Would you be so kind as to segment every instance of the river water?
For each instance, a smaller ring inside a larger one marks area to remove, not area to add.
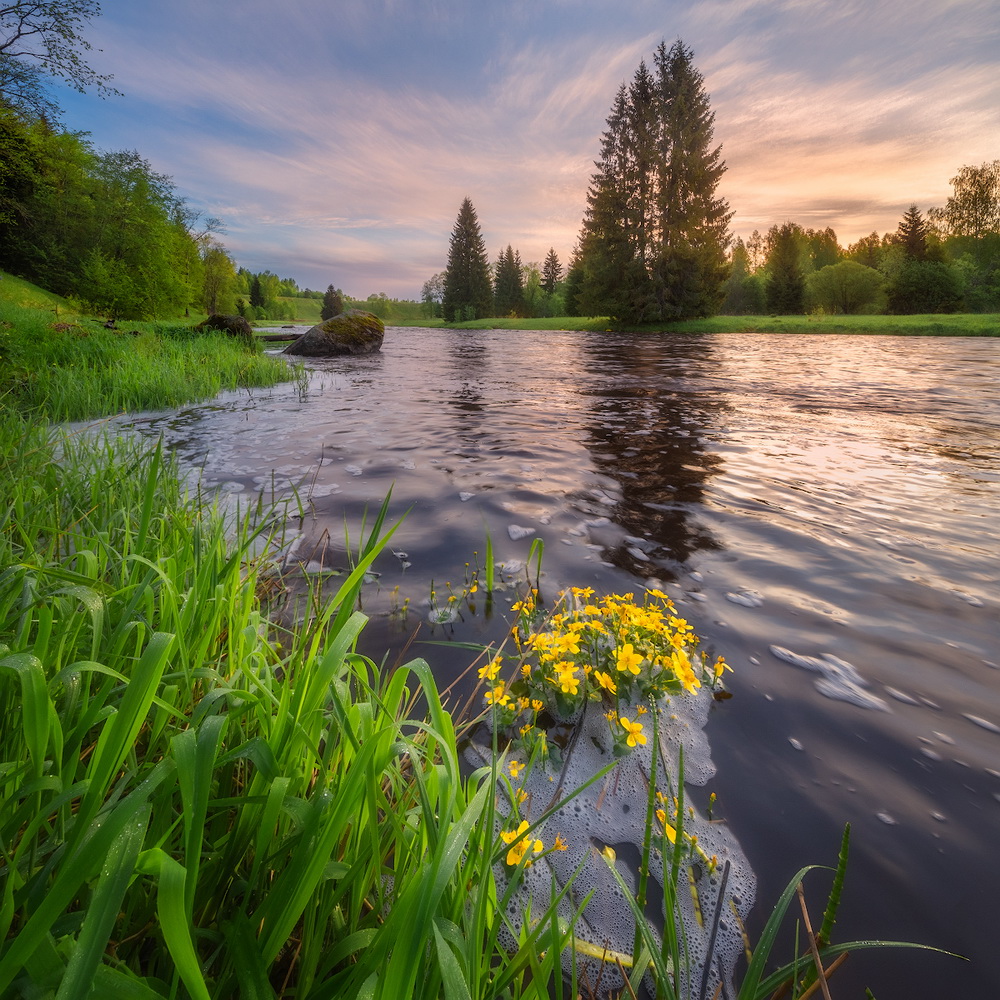
[[[968,962],[927,952],[859,952],[836,974],[834,995],[887,997],[1000,997],[996,905],[1000,886],[1000,340],[760,335],[634,335],[388,328],[380,356],[309,361],[309,385],[227,394],[207,404],[128,419],[143,432],[160,433],[225,496],[296,495],[288,521],[297,560],[313,571],[344,566],[344,521],[355,535],[366,504],[371,515],[392,486],[391,516],[406,515],[365,594],[367,652],[392,661],[421,624],[405,656],[425,655],[445,686],[472,660],[464,642],[499,642],[507,628],[503,594],[493,609],[457,601],[463,616],[449,625],[427,623],[429,590],[459,593],[470,568],[483,561],[487,531],[498,559],[515,575],[535,538],[544,541],[542,589],[546,597],[571,584],[620,594],[650,583],[665,588],[711,649],[732,663],[731,699],[715,705],[707,730],[718,774],[696,797],[718,794],[715,816],[726,819],[757,872],[761,903],[771,904],[800,865],[834,864],[844,823],[852,825],[852,859],[835,940],[877,937],[928,943],[967,956]],[[809,896],[818,921],[828,882],[818,877]]]

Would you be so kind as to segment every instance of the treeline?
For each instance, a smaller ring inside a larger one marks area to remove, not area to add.
[[[535,265],[525,268],[509,245],[491,266],[474,207],[466,197],[452,232],[446,271],[425,283],[423,299],[449,321],[495,316],[567,315],[604,316],[627,324],[660,323],[714,314],[793,314],[813,311],[919,313],[1000,311],[1000,160],[962,168],[952,180],[953,192],[943,207],[929,209],[925,216],[912,204],[893,233],[875,233],[845,248],[832,229],[810,230],[790,221],[731,244],[729,203],[715,192],[726,166],[714,141],[714,115],[690,49],[679,40],[669,48],[662,42],[654,53],[652,71],[642,61],[629,84],[621,84],[608,115],[588,193],[583,225],[563,280],[560,267],[552,283]],[[532,282],[545,293],[537,298],[528,292]],[[528,275],[519,290],[514,279]]]
[[[448,323],[491,317],[543,317],[564,315],[566,310],[562,265],[554,248],[550,248],[543,263],[523,263],[519,252],[509,244],[498,253],[495,263],[490,262],[476,211],[469,198],[464,198],[452,232],[447,269],[431,278],[423,284],[422,298],[427,316],[442,316]]]
[[[943,208],[931,208],[925,217],[913,203],[892,233],[873,233],[843,248],[833,229],[808,230],[793,222],[772,226],[765,235],[756,230],[746,242],[738,238],[730,255],[731,271],[723,287],[722,315],[830,313],[874,313],[911,314],[965,312],[1000,312],[1000,160],[974,167],[963,167],[952,181],[954,192]]]

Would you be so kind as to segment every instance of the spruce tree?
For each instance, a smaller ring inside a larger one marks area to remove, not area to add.
[[[600,158],[588,192],[588,205],[579,245],[583,278],[578,298],[581,309],[592,314],[603,312],[625,322],[664,321],[711,314],[720,305],[728,269],[726,258],[731,214],[727,201],[716,196],[716,187],[726,168],[719,147],[713,147],[714,117],[701,75],[693,66],[691,51],[679,40],[668,50],[662,42],[655,54],[655,75],[641,62],[630,87],[620,86],[602,137]]]
[[[466,197],[463,201],[452,232],[444,283],[442,312],[446,321],[451,322],[490,316],[493,311],[493,295],[489,271],[489,262],[477,215],[470,199]]]
[[[928,253],[927,228],[921,214],[917,208],[916,204],[911,204],[899,224],[893,241],[902,248],[908,260],[921,261],[927,259]]]
[[[320,316],[321,320],[325,321],[338,315],[344,311],[343,300],[342,293],[331,284],[328,287],[323,297]]]
[[[550,248],[543,264],[542,275],[542,286],[548,294],[553,294],[557,285],[561,279],[562,275],[562,267],[554,248]]]
[[[780,227],[774,227],[769,235],[770,249],[767,264],[766,299],[767,307],[772,314],[795,315],[804,313],[805,280],[800,258],[800,240],[801,228],[793,223],[786,223]]]
[[[254,308],[263,308],[265,304],[265,299],[260,279],[258,275],[254,275],[250,284],[249,297],[250,306]]]
[[[660,320],[709,315],[720,306],[727,272],[726,251],[729,241],[728,225],[733,215],[726,200],[716,196],[716,187],[726,169],[719,147],[713,147],[714,117],[702,77],[693,64],[693,52],[679,40],[668,50],[662,41],[655,56],[661,105],[660,142],[664,152],[658,202],[660,214],[659,255],[653,270]]]
[[[507,248],[498,255],[495,271],[494,312],[499,316],[521,316],[524,311],[524,297],[522,263],[519,254],[508,244]]]

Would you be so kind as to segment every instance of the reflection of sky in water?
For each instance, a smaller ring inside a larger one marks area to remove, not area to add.
[[[857,936],[917,937],[990,961],[986,943],[958,939],[948,914],[956,897],[968,919],[983,918],[986,889],[1000,889],[991,858],[1000,830],[1000,713],[997,556],[1000,550],[1000,409],[996,341],[970,339],[652,336],[389,329],[381,356],[316,362],[307,392],[289,386],[228,396],[171,416],[145,415],[134,423],[161,432],[228,494],[247,497],[296,488],[303,503],[299,554],[341,563],[345,515],[352,528],[393,488],[393,516],[408,512],[391,545],[407,562],[388,554],[377,564],[382,578],[365,600],[374,642],[405,642],[383,619],[394,586],[419,606],[433,581],[461,583],[465,565],[491,536],[498,560],[523,560],[534,537],[545,541],[543,586],[550,591],[572,584],[621,593],[651,579],[662,580],[713,647],[734,662],[734,699],[719,708],[710,733],[719,769],[716,789],[762,881],[761,899],[775,898],[793,866],[834,858],[839,829],[847,818],[855,824],[859,899],[843,919]],[[771,653],[772,645],[828,664],[845,661],[889,711],[870,711],[833,697],[844,678],[811,672]],[[485,621],[481,613],[421,637],[496,642],[506,629],[501,614]],[[970,975],[966,996],[1000,992],[1000,972],[948,970],[942,996]],[[410,650],[455,673],[470,660],[466,650],[416,645]],[[879,957],[892,996],[909,969]],[[925,989],[942,964],[910,958]],[[942,872],[933,889],[914,872]]]

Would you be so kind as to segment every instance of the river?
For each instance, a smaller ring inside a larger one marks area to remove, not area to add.
[[[425,655],[446,686],[472,659],[463,642],[498,642],[506,629],[503,599],[488,617],[480,604],[449,625],[427,624],[429,590],[460,592],[467,568],[483,561],[488,531],[496,559],[516,568],[535,538],[544,540],[543,594],[574,584],[621,594],[651,582],[666,589],[712,650],[732,663],[731,699],[715,705],[707,730],[718,773],[696,797],[718,794],[715,816],[726,819],[757,872],[760,903],[771,904],[800,865],[834,864],[844,823],[852,825],[852,857],[835,940],[875,937],[928,943],[967,956],[967,962],[924,951],[861,952],[833,979],[834,995],[887,997],[1000,997],[1000,963],[994,920],[1000,884],[1000,343],[996,339],[764,335],[651,335],[388,328],[380,355],[309,362],[309,386],[225,394],[210,403],[126,420],[145,432],[160,433],[225,496],[297,495],[288,511],[298,559],[311,570],[343,566],[344,525],[355,533],[366,504],[372,514],[392,486],[391,514],[407,516],[376,565],[380,577],[366,588],[367,652],[392,659],[424,622],[406,655]],[[809,894],[817,921],[827,883],[818,878]],[[761,904],[751,934],[759,930],[768,908]]]

